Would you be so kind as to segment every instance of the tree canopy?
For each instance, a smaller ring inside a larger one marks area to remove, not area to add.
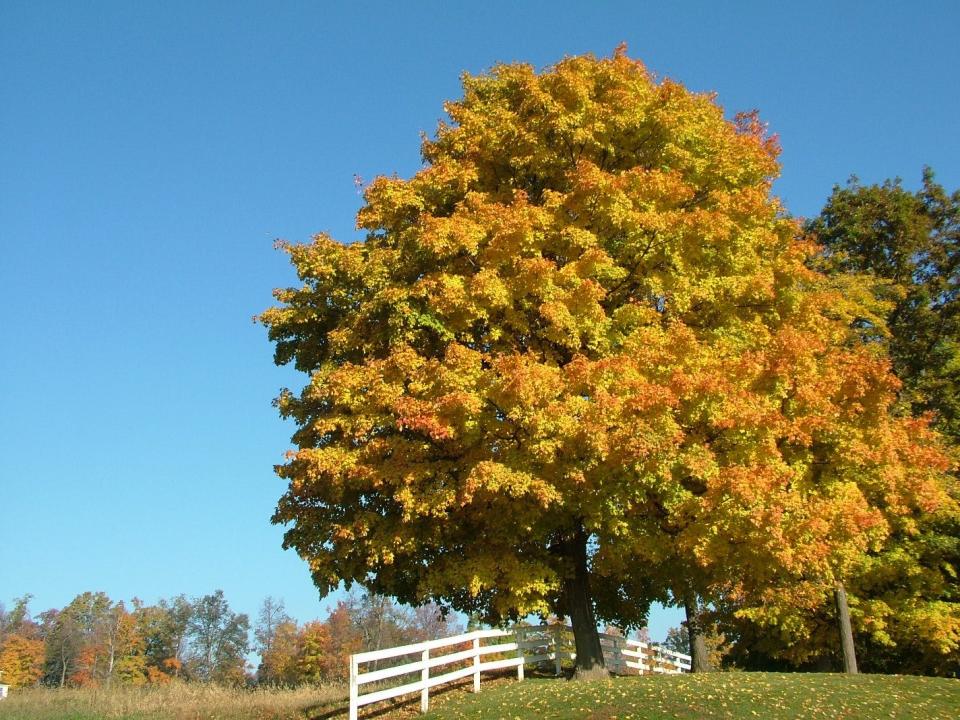
[[[933,411],[937,427],[955,443],[960,439],[960,191],[949,193],[935,181],[932,169],[924,169],[922,187],[914,193],[904,188],[899,179],[863,186],[855,176],[843,187],[836,185],[819,216],[807,225],[825,248],[820,265],[830,273],[856,274],[872,280],[873,295],[890,306],[885,316],[891,357],[898,377],[905,383],[904,396],[916,412]]]
[[[464,98],[444,105],[449,117],[423,145],[424,167],[410,179],[380,177],[367,186],[357,220],[367,239],[347,246],[324,234],[305,245],[286,245],[302,284],[275,292],[279,305],[262,313],[280,363],[292,362],[310,378],[301,392],[285,390],[277,400],[281,414],[296,421],[295,449],[277,471],[289,484],[273,519],[288,526],[284,542],[307,560],[321,593],[353,581],[412,604],[432,600],[497,621],[530,613],[570,615],[574,623],[580,668],[602,663],[595,627],[599,619],[630,627],[642,623],[650,600],[749,594],[762,606],[766,580],[785,573],[798,583],[794,599],[823,591],[857,553],[883,542],[892,519],[921,512],[944,502],[940,476],[948,464],[925,422],[892,413],[898,385],[881,346],[862,343],[850,326],[851,305],[807,265],[815,249],[771,194],[779,147],[753,112],[728,121],[713,97],[658,78],[619,50],[613,58],[571,57],[540,73],[528,65],[498,65],[485,75],[463,77]]]
[[[900,410],[928,414],[956,454],[958,346],[958,252],[960,240],[960,192],[949,193],[934,180],[933,171],[925,168],[920,190],[908,191],[899,179],[866,186],[854,177],[844,186],[835,186],[820,214],[805,225],[821,245],[811,264],[830,275],[830,282],[849,298],[851,325],[865,341],[886,347],[901,385],[896,392]],[[960,515],[956,502],[945,502],[935,512],[891,518],[886,542],[857,558],[846,577],[861,663],[865,669],[885,672],[955,674],[960,666],[960,596],[956,579],[960,560]],[[731,607],[720,607],[723,623],[736,639],[730,660],[745,668],[770,669],[780,664],[829,666],[835,655],[830,639],[835,635],[833,612],[827,605],[806,604],[780,613],[775,632],[767,625],[754,626],[749,616],[732,617]],[[954,481],[945,483],[954,498],[960,496]]]
[[[916,413],[931,413],[933,423],[957,451],[960,436],[960,191],[949,192],[935,180],[933,170],[925,167],[920,188],[912,193],[897,179],[865,186],[856,178],[834,188],[820,215],[808,224],[823,245],[820,264],[832,274],[865,277],[876,298],[887,305],[885,338],[896,374],[902,381],[901,399]],[[860,639],[869,668],[889,672],[931,672],[956,675],[960,670],[960,584],[956,581],[960,562],[960,511],[954,502],[920,519],[916,528],[896,529],[881,552],[871,553],[862,563],[852,588],[858,598],[854,614],[861,628]],[[951,486],[953,498],[960,498],[960,490],[954,482]]]

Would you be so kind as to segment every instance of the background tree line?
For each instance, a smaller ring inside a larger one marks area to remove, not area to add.
[[[16,599],[9,611],[0,603],[0,669],[3,682],[15,688],[42,684],[55,687],[110,687],[116,684],[136,685],[176,681],[209,682],[233,685],[251,684],[294,685],[345,680],[350,653],[446,636],[458,630],[434,605],[404,609],[386,597],[352,593],[338,603],[325,619],[300,624],[286,613],[283,602],[267,596],[253,625],[246,614],[233,612],[220,589],[208,595],[190,599],[182,594],[148,606],[135,598],[129,605],[102,592],[83,592],[62,609],[51,609],[33,616],[29,611],[30,594]],[[247,661],[251,651],[261,656],[256,671]]]

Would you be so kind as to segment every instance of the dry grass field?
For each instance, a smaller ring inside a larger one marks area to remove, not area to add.
[[[7,700],[0,702],[0,720],[304,720],[331,716],[331,711],[344,706],[347,695],[345,686],[305,687],[293,689],[233,689],[213,685],[174,683],[168,685],[114,688],[110,690],[29,688],[12,692]]]

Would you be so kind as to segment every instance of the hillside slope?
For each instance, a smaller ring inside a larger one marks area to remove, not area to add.
[[[748,673],[717,673],[704,675],[630,677],[592,683],[537,679],[501,685],[478,694],[452,698],[423,720],[485,719],[556,720],[607,720],[633,718],[649,720],[698,720],[702,718],[762,718],[766,720],[793,720],[815,718],[876,720],[883,718],[938,720],[960,719],[960,680],[908,676]]]

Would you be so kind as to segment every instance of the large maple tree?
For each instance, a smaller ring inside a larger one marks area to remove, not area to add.
[[[526,64],[500,65],[480,76],[464,76],[464,97],[445,106],[449,118],[423,146],[424,167],[410,179],[380,177],[367,186],[357,222],[367,239],[348,246],[322,234],[306,245],[286,245],[302,285],[275,291],[279,304],[261,314],[281,364],[292,362],[310,378],[301,392],[283,391],[279,411],[296,422],[295,449],[277,473],[290,483],[273,519],[288,526],[284,542],[305,558],[321,593],[351,581],[414,604],[432,600],[497,621],[530,613],[569,615],[574,627],[580,670],[603,665],[596,623],[640,624],[653,597],[678,602],[719,593],[759,593],[772,568],[786,566],[820,584],[831,583],[849,556],[884,538],[887,515],[942,502],[939,478],[945,462],[924,424],[889,413],[896,382],[880,349],[856,342],[844,304],[805,264],[812,250],[771,192],[779,148],[753,113],[727,120],[714,98],[659,79],[619,50],[612,58],[571,57],[540,73]]]

